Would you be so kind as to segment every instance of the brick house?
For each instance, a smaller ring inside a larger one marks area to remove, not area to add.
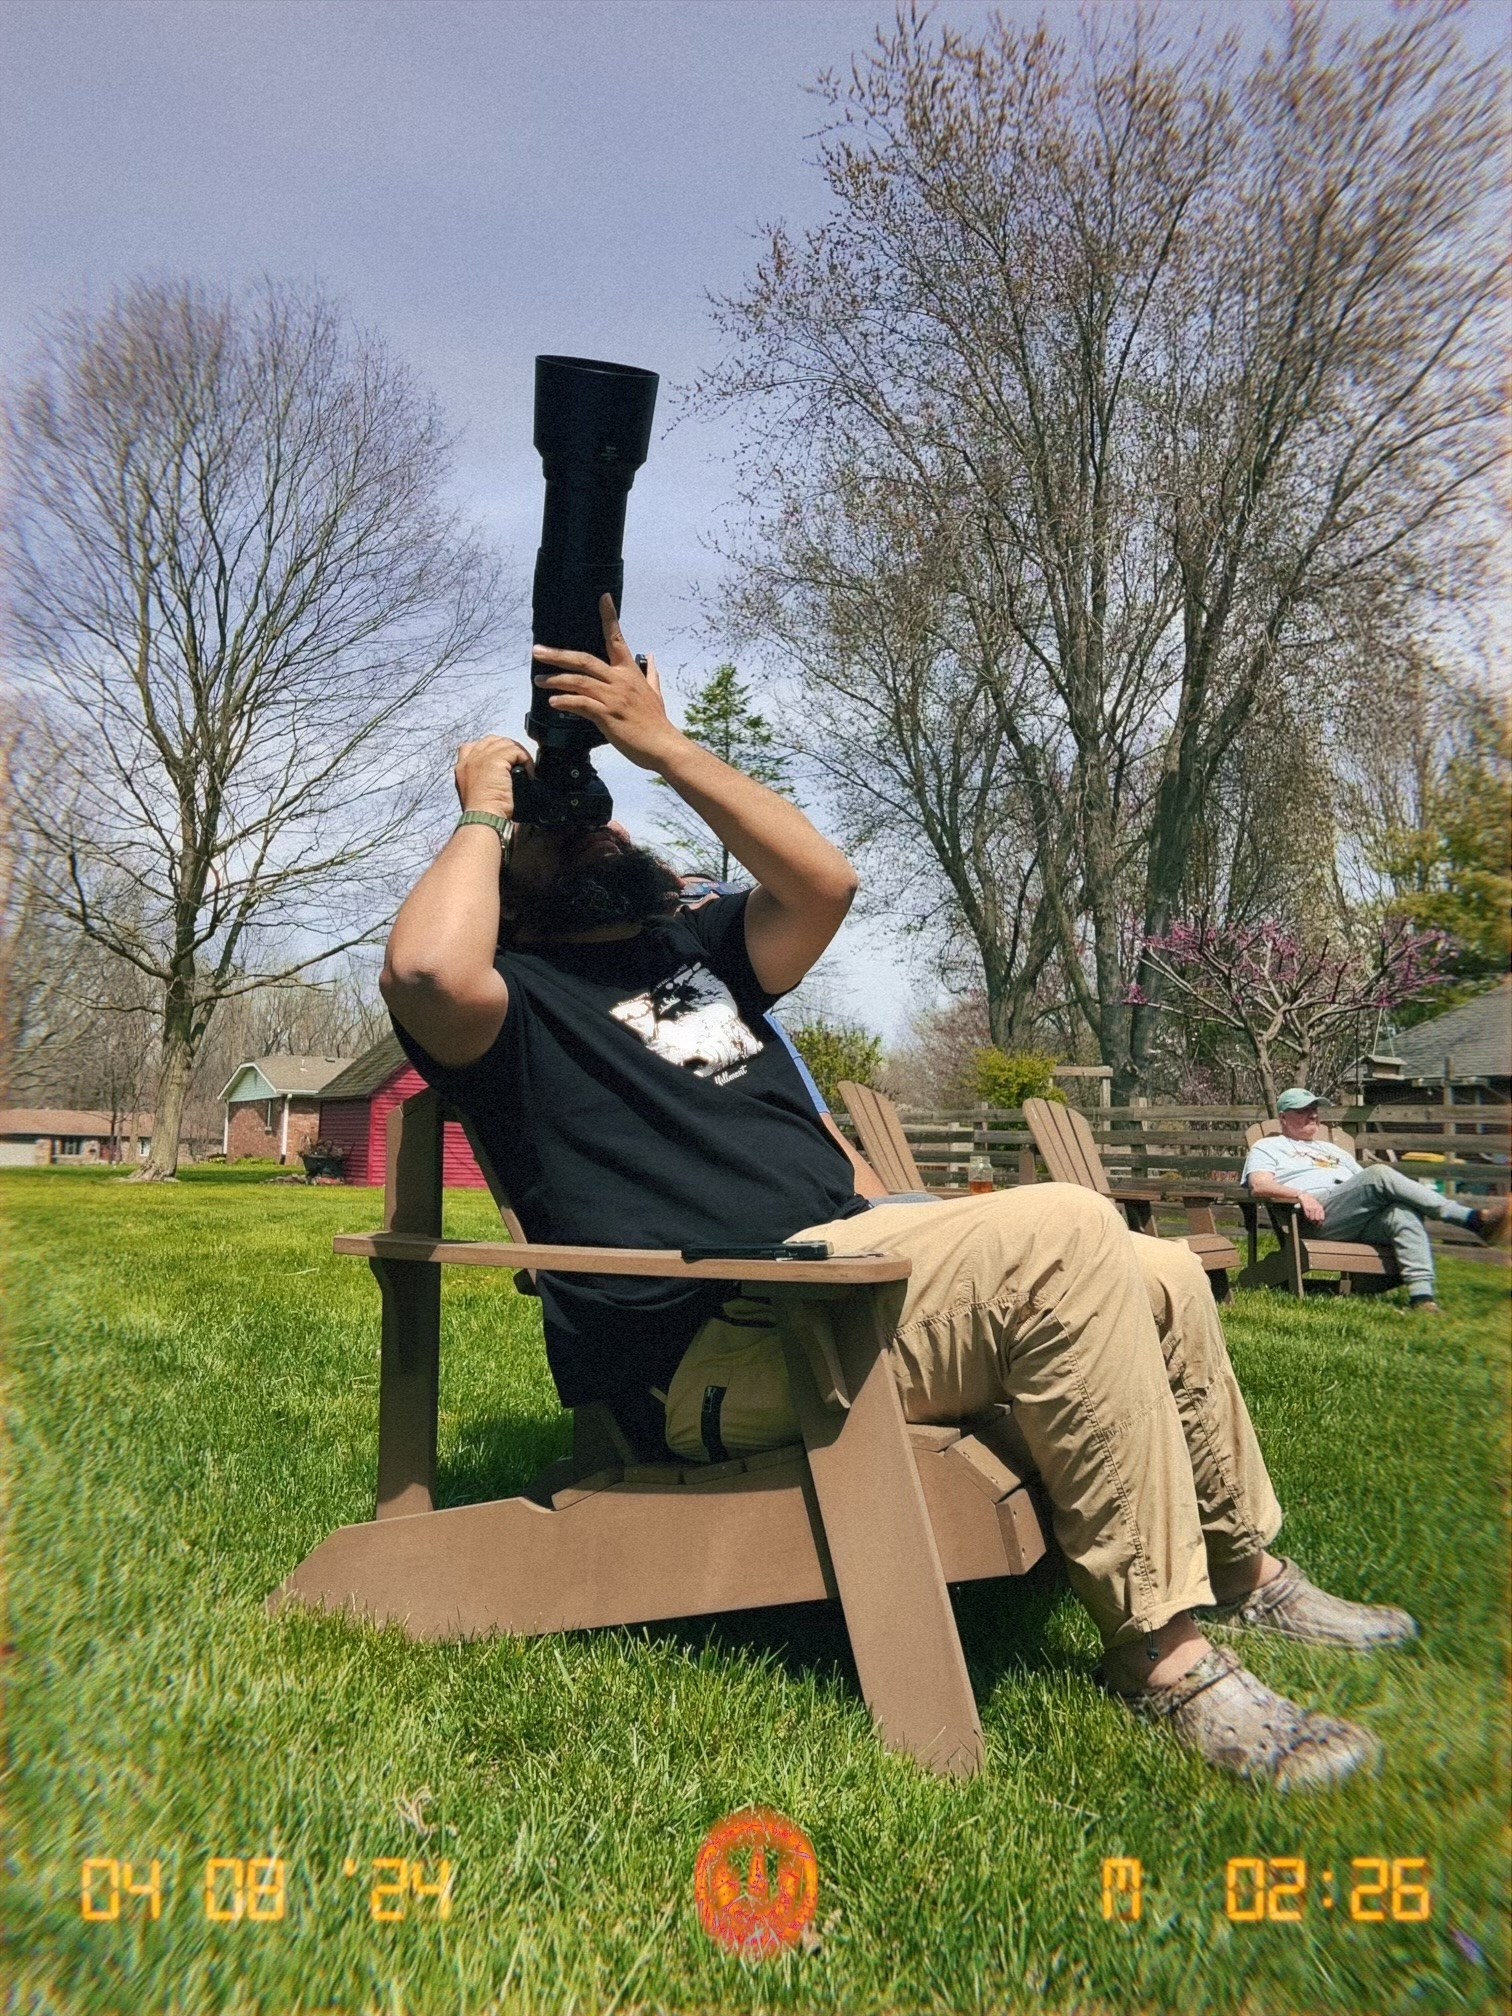
[[[274,1055],[242,1063],[220,1095],[226,1109],[222,1148],[229,1162],[249,1157],[292,1163],[319,1135],[319,1094],[352,1060],[340,1058],[285,1055]]]
[[[425,1088],[423,1080],[404,1055],[397,1038],[389,1034],[322,1088],[319,1104],[319,1138],[347,1150],[343,1179],[352,1184],[382,1185],[384,1178],[387,1115],[402,1101]],[[487,1187],[458,1123],[447,1122],[444,1129],[443,1182],[447,1187]]]

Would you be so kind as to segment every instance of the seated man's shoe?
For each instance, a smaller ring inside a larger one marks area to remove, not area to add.
[[[1512,1216],[1507,1199],[1503,1198],[1474,1209],[1469,1228],[1485,1243],[1504,1247],[1512,1242]]]
[[[1433,1296],[1414,1296],[1409,1298],[1408,1306],[1409,1311],[1425,1315],[1435,1316],[1443,1314],[1442,1308]]]
[[[1280,1573],[1248,1594],[1228,1602],[1217,1603],[1200,1613],[1217,1622],[1271,1630],[1305,1642],[1333,1645],[1363,1651],[1404,1643],[1418,1637],[1418,1625],[1408,1613],[1400,1609],[1362,1604],[1330,1595],[1313,1585],[1292,1560],[1283,1560]]]
[[[1116,1695],[1136,1718],[1169,1727],[1179,1742],[1218,1768],[1244,1780],[1270,1785],[1279,1791],[1327,1789],[1379,1760],[1380,1744],[1366,1731],[1348,1722],[1306,1710],[1268,1688],[1227,1649],[1211,1647],[1187,1673],[1168,1685],[1148,1687],[1133,1695]]]

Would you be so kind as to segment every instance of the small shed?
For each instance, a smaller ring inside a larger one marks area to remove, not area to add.
[[[424,1080],[408,1061],[396,1037],[390,1033],[323,1087],[319,1104],[319,1138],[346,1151],[343,1179],[352,1184],[382,1185],[385,1178],[386,1126],[389,1113],[405,1099],[425,1089]],[[452,1120],[444,1127],[443,1182],[447,1187],[487,1187],[460,1126]]]
[[[152,1114],[109,1113],[97,1110],[12,1108],[0,1110],[0,1166],[79,1165],[136,1161],[148,1151],[153,1129]]]
[[[229,1161],[253,1157],[290,1163],[319,1136],[319,1096],[324,1086],[346,1068],[352,1059],[324,1056],[271,1055],[242,1063],[220,1094],[226,1108],[222,1149]]]

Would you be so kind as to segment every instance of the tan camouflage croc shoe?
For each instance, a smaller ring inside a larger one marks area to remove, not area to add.
[[[1218,1768],[1246,1781],[1268,1784],[1281,1792],[1328,1789],[1379,1760],[1381,1746],[1370,1733],[1348,1722],[1309,1711],[1270,1690],[1226,1648],[1213,1647],[1178,1681],[1117,1697],[1137,1719],[1169,1727],[1178,1741]]]
[[[1207,1607],[1196,1614],[1220,1624],[1252,1627],[1276,1632],[1304,1642],[1364,1651],[1406,1643],[1418,1636],[1418,1625],[1407,1612],[1394,1608],[1362,1604],[1330,1595],[1313,1585],[1293,1561],[1283,1559],[1278,1576],[1243,1598]]]

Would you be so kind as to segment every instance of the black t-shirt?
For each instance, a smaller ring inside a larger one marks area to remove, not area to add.
[[[646,925],[628,940],[507,950],[494,962],[508,987],[509,1005],[499,1036],[485,1056],[462,1068],[443,1067],[397,1024],[401,1044],[424,1078],[468,1116],[491,1158],[531,1241],[663,1249],[716,1240],[777,1241],[804,1227],[860,1211],[851,1165],[822,1125],[789,1054],[763,1020],[774,998],[756,980],[745,948],[744,892]],[[666,1382],[694,1333],[731,1292],[726,1284],[612,1276],[538,1275],[550,1366],[563,1404],[573,1406]]]

